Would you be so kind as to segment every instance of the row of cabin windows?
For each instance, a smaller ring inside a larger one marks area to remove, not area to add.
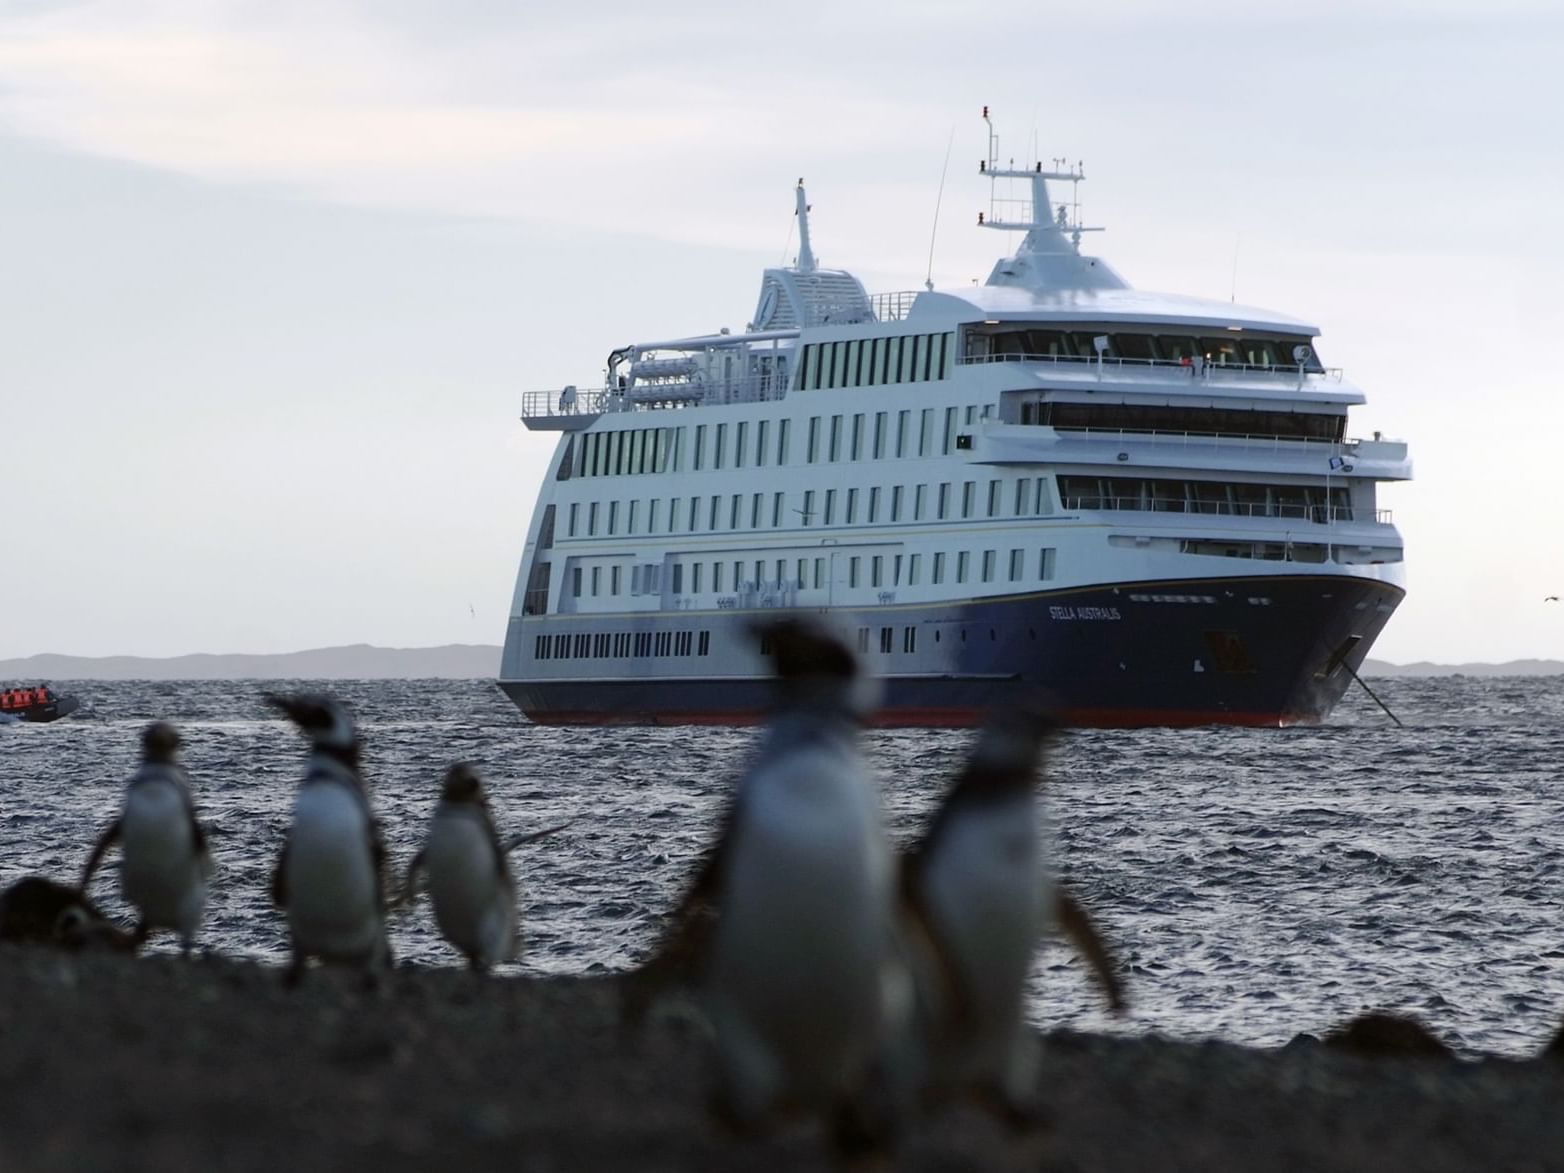
[[[859,339],[810,344],[803,347],[800,390],[808,390],[932,381],[947,378],[954,345],[954,334],[941,333],[885,338]]]
[[[897,642],[895,628],[886,626],[878,629],[878,651],[883,654],[891,654],[894,650]],[[904,626],[901,632],[901,652],[908,654],[915,653],[917,648],[917,628],[913,626]],[[857,650],[866,655],[870,650],[872,628],[860,627],[857,631]]]
[[[1047,477],[1022,477],[1009,481],[1000,479],[802,491],[799,505],[788,511],[786,494],[780,491],[666,498],[640,500],[576,503],[569,505],[567,535],[589,537],[689,532],[693,533],[782,528],[786,525],[821,526],[918,522],[938,520],[1039,516],[1050,511]]]
[[[834,562],[827,557],[721,560],[678,559],[666,565],[669,594],[678,595],[768,593],[827,588],[832,575],[844,575],[846,588],[891,588],[922,585],[926,557],[923,553],[838,556]],[[1030,550],[1018,547],[1005,550],[940,551],[926,556],[930,585],[953,583],[1047,581],[1055,577],[1055,548]],[[573,597],[618,595],[625,580],[619,566],[573,567],[571,589]],[[631,594],[661,594],[663,565],[633,566],[630,580]]]
[[[1049,426],[1063,430],[1104,430],[1128,432],[1165,432],[1235,437],[1258,436],[1282,439],[1341,441],[1345,434],[1346,414],[1189,407],[1166,405],[1099,404],[1052,402],[1031,402],[1021,404],[1020,420],[1021,424]]]
[[[609,430],[568,437],[556,478],[713,470],[788,465],[791,455],[792,419],[695,424],[686,444],[687,427]],[[806,429],[805,464],[947,455],[961,447],[960,428],[991,416],[993,405],[817,415],[801,421]]]
[[[679,464],[679,450],[682,445],[683,429],[674,427],[611,430],[580,435],[581,457],[578,475],[589,476],[656,474],[669,472]]]
[[[710,649],[710,631],[660,632],[623,632],[538,635],[535,641],[535,659],[635,658],[681,656],[708,656]]]
[[[1297,370],[1300,363],[1294,356],[1299,347],[1307,348],[1301,365],[1307,371],[1318,373],[1323,370],[1309,336],[1260,336],[1232,330],[1216,336],[1193,336],[1176,332],[1134,333],[1087,328],[1066,331],[1007,324],[968,327],[965,336],[965,355],[969,360],[984,361],[995,359],[1027,360],[1036,358],[1070,361],[1097,361],[1097,339],[1105,339],[1104,359],[1189,364],[1196,358],[1215,366],[1241,366]]]
[[[1329,487],[1319,486],[1116,477],[1064,476],[1059,477],[1061,508],[1217,514],[1264,517],[1291,517],[1325,521],[1327,502],[1337,520],[1352,520],[1350,494],[1344,486]]]

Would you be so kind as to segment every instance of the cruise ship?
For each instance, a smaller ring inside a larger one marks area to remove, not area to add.
[[[1096,726],[1314,723],[1332,711],[1403,595],[1403,542],[1376,488],[1412,476],[1405,442],[1348,438],[1348,414],[1365,396],[1322,359],[1315,326],[1287,315],[1220,301],[1136,291],[1104,260],[1081,252],[1080,165],[1001,162],[991,123],[982,171],[993,187],[980,227],[1021,236],[981,286],[870,294],[853,274],[816,263],[802,179],[796,191],[797,262],[765,271],[747,328],[619,346],[608,354],[602,385],[525,394],[525,426],[559,433],[522,554],[498,682],[528,719],[545,724],[743,724],[761,720],[769,701],[769,669],[752,634],[756,619],[788,610],[816,613],[837,626],[884,683],[882,725],[968,726],[1019,695],[1046,692],[1071,723]]]

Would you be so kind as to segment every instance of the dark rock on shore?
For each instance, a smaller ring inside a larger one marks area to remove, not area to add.
[[[1423,1023],[1414,1017],[1387,1012],[1377,1011],[1362,1014],[1329,1032],[1323,1041],[1326,1046],[1366,1057],[1428,1058],[1453,1059],[1456,1053]]]
[[[621,1034],[614,978],[482,979],[456,969],[398,969],[375,994],[362,992],[355,974],[315,969],[295,992],[281,989],[279,971],[247,962],[123,956],[0,946],[0,1168],[10,1173],[76,1173],[80,1170],[324,1171],[329,1170],[803,1170],[829,1167],[819,1133],[804,1125],[756,1142],[734,1139],[713,1126],[705,1110],[703,1036],[688,1016],[659,1012],[636,1037]],[[992,1119],[966,1106],[944,1107],[917,1122],[895,1167],[910,1170],[1347,1170],[1564,1169],[1564,1067],[1553,1062],[1367,1060],[1317,1045],[1265,1052],[1222,1044],[1062,1033],[1047,1037],[1042,1093],[1054,1126],[1038,1137],[1017,1141]]]

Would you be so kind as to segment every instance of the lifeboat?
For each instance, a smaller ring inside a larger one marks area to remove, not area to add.
[[[0,722],[10,723],[19,721],[35,723],[49,722],[69,715],[77,710],[79,703],[75,697],[56,693],[45,685],[39,685],[32,687],[12,687],[0,689]]]

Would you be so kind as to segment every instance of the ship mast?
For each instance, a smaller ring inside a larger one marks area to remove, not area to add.
[[[797,272],[808,273],[815,271],[816,265],[810,242],[808,215],[810,208],[807,202],[803,178],[800,176],[796,188],[796,213],[799,223],[800,247],[796,266]]]
[[[1078,185],[1084,178],[1083,165],[1078,161],[1071,166],[1065,159],[1052,159],[1052,170],[1044,171],[1040,160],[1029,167],[1016,168],[1012,158],[1005,167],[1000,165],[998,140],[987,106],[983,106],[983,117],[988,133],[988,159],[980,162],[980,172],[991,180],[990,212],[978,216],[978,226],[1000,230],[1028,232],[1018,252],[1053,253],[1067,249],[1078,256],[1081,234],[1102,231],[1102,227],[1089,227],[1080,223]],[[1000,180],[1026,180],[1030,182],[1030,200],[1000,197]],[[1048,180],[1071,183],[1070,200],[1053,206],[1048,189]]]

